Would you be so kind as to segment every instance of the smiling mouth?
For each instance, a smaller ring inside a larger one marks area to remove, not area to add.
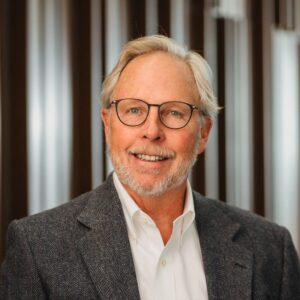
[[[136,157],[144,161],[156,162],[157,161],[163,161],[168,159],[168,157],[161,156],[155,155],[138,154],[132,154]]]
[[[164,151],[145,151],[145,149],[141,151],[141,149],[131,149],[133,150],[129,151],[129,154],[134,156],[139,159],[143,161],[150,162],[155,162],[164,161],[174,157],[174,154],[169,151],[170,152]],[[151,152],[153,153],[148,153]]]

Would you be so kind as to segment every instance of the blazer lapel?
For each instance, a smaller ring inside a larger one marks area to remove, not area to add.
[[[77,245],[86,264],[93,282],[101,298],[106,299],[139,299],[139,294],[134,265],[124,217],[121,205],[118,197],[113,185],[111,176],[106,183],[96,190],[93,197],[89,201],[86,207],[78,217],[78,221],[89,230],[82,239],[78,241]]]
[[[251,251],[239,240],[243,240],[243,235],[239,236],[241,229],[241,225],[231,220],[214,202],[214,200],[209,200],[197,195],[195,199],[196,221],[199,234],[202,253],[207,284],[209,299],[251,299],[251,295],[253,255]]]

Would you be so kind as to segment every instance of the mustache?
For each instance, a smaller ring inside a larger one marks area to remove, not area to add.
[[[143,146],[138,146],[130,147],[129,149],[129,153],[132,154],[142,154],[154,156],[159,156],[167,158],[173,158],[177,155],[176,154],[174,151],[161,146],[157,146],[153,145],[149,146],[150,145],[145,145]]]

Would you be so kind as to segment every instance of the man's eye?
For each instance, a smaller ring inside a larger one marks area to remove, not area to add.
[[[133,114],[137,114],[141,113],[141,109],[136,107],[132,107],[128,109],[127,112],[128,113]]]
[[[183,113],[179,111],[173,110],[168,113],[173,117],[178,118],[182,118],[183,117]]]

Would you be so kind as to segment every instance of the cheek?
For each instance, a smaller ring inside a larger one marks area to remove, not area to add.
[[[117,149],[125,149],[129,147],[134,141],[135,140],[134,135],[134,133],[131,128],[128,128],[120,125],[116,126],[112,123],[110,127],[110,133],[107,140],[108,140],[109,145],[112,150]]]
[[[176,151],[178,156],[182,155],[186,155],[190,154],[194,151],[198,138],[197,139],[197,134],[191,132],[189,133],[183,134],[179,134],[175,135],[171,138],[173,141],[173,143],[171,144],[174,151]]]

